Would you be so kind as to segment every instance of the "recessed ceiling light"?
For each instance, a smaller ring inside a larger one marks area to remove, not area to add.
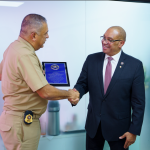
[[[18,7],[24,3],[25,2],[19,2],[5,1],[0,1],[0,6],[14,7]]]

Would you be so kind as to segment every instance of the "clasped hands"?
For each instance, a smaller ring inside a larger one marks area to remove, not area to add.
[[[79,101],[80,93],[75,89],[71,89],[67,90],[70,92],[70,98],[69,96],[68,100],[71,104],[76,105]]]

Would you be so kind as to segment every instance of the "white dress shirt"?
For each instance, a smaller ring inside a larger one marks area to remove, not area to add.
[[[121,53],[121,51],[115,55],[111,56],[113,59],[111,62],[112,67],[112,71],[111,76],[112,77],[114,73],[119,60]],[[111,57],[109,55],[105,54],[105,57],[103,65],[103,84],[105,81],[105,72],[108,61],[108,57]]]

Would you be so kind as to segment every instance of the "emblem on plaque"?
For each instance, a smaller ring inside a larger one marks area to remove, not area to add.
[[[54,70],[58,70],[59,68],[60,67],[56,64],[52,64],[54,65],[51,65],[51,69]]]

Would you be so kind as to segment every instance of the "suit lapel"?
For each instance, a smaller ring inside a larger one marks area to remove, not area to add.
[[[105,95],[104,96],[104,97],[108,97],[107,96],[111,90],[114,86],[122,72],[126,64],[125,60],[126,58],[126,56],[124,52],[122,52],[119,60],[114,73],[110,83],[107,90]]]
[[[101,92],[103,97],[104,97],[104,92],[103,79],[103,64],[105,55],[103,52],[101,56],[100,54],[100,57],[98,59],[98,73],[97,71],[100,85]]]

